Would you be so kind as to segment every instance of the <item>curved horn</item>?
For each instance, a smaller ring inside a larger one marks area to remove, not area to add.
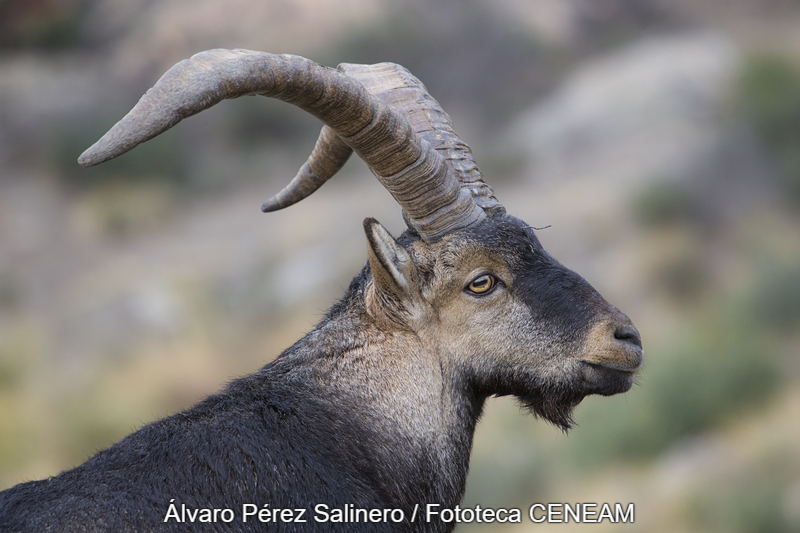
[[[341,140],[361,157],[403,208],[410,223],[426,242],[438,240],[447,233],[469,226],[483,219],[485,214],[475,201],[469,188],[462,188],[457,175],[427,141],[416,134],[402,114],[369,93],[362,85],[345,74],[297,56],[277,55],[241,50],[211,50],[196,55],[171,68],[124,118],[78,159],[81,165],[90,166],[118,156],[175,125],[181,120],[228,98],[257,94],[273,97],[292,103],[315,116],[332,129]],[[322,173],[329,173],[333,165]]]
[[[339,70],[360,82],[371,94],[402,113],[409,122],[415,132],[431,144],[457,174],[462,187],[468,187],[478,205],[485,210],[501,208],[474,161],[470,149],[454,132],[450,118],[428,91],[422,82],[402,66],[392,63],[381,63],[373,65],[339,64]],[[276,210],[301,200],[313,192],[342,167],[348,156],[337,150],[343,144],[337,135],[323,127],[314,150],[308,160],[289,185],[262,206],[262,210]],[[331,174],[308,173],[309,166],[313,168],[324,167]]]
[[[282,209],[300,201],[314,192],[341,169],[354,151],[346,145],[332,129],[325,125],[322,129],[313,151],[306,162],[287,186],[274,196],[262,204],[261,211],[270,212]]]
[[[165,131],[184,119],[229,98],[259,94],[283,100],[294,104],[319,118],[340,134],[347,136],[357,133],[369,125],[373,118],[372,98],[362,87],[333,69],[319,65],[299,56],[269,54],[244,50],[208,50],[172,66],[140,100],[132,110],[98,141],[80,156],[78,163],[83,166],[93,166],[118,156]]]
[[[483,180],[483,176],[475,163],[470,148],[455,134],[450,117],[430,94],[422,82],[403,66],[392,63],[381,63],[373,65],[341,64],[339,69],[360,82],[372,94],[379,97],[382,101],[401,112],[407,119],[415,132],[428,142],[444,158],[448,165],[457,175],[462,187],[469,189],[477,204],[485,210],[489,210],[502,207],[494,196],[492,190]]]

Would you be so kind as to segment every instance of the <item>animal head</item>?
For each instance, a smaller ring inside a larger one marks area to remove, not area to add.
[[[364,221],[369,243],[372,278],[365,290],[366,311],[388,329],[411,330],[432,353],[469,380],[470,388],[483,395],[515,395],[535,414],[565,428],[571,425],[570,411],[588,394],[608,395],[628,391],[643,360],[640,335],[628,317],[606,301],[588,282],[550,256],[542,247],[532,228],[517,218],[499,212],[474,227],[455,232],[434,243],[426,243],[409,232],[396,241],[375,219]]]
[[[354,150],[401,205],[409,230],[396,239],[374,219],[365,220],[370,266],[363,294],[364,308],[376,327],[390,332],[409,333],[443,365],[456,369],[479,395],[515,395],[537,415],[568,428],[572,409],[587,394],[610,395],[628,390],[642,362],[641,336],[626,315],[604,300],[583,278],[560,264],[544,250],[531,227],[505,212],[475,165],[468,147],[455,135],[449,118],[417,79],[401,66],[385,63],[372,66],[343,64],[337,71],[295,56],[281,56],[241,50],[211,50],[180,63],[167,72],[126,116],[78,160],[87,167],[117,156],[177,124],[182,119],[228,98],[258,94],[285,100],[320,118],[325,125],[310,157],[287,187],[261,206],[265,212],[287,207],[310,195],[339,170]]]

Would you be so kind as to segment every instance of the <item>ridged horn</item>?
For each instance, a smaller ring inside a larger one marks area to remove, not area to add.
[[[343,144],[355,151],[403,208],[409,222],[427,243],[437,240],[448,233],[474,224],[485,217],[484,211],[477,203],[469,186],[462,188],[459,176],[429,142],[416,133],[402,113],[369,93],[362,84],[345,74],[297,56],[278,55],[242,50],[211,50],[196,55],[172,67],[123,119],[79,158],[80,165],[91,166],[115,157],[172,127],[181,120],[228,98],[257,94],[277,98],[293,104],[319,118]],[[329,177],[339,168],[327,162],[315,169],[312,162],[307,170],[319,178]],[[320,155],[336,152],[335,160],[343,157],[345,149],[330,150],[332,135],[320,145]]]
[[[415,132],[431,144],[457,174],[462,187],[468,188],[477,204],[485,210],[502,208],[483,178],[472,157],[471,150],[455,133],[449,116],[429,93],[422,82],[402,66],[390,62],[372,65],[340,64],[338,69],[360,82],[369,92],[404,115]],[[313,192],[339,170],[348,156],[336,149],[343,144],[337,135],[323,127],[312,154],[292,181],[280,193],[263,204],[273,210],[286,207],[304,198]],[[322,168],[326,171],[323,178],[321,172],[309,173],[309,168]]]
[[[415,133],[430,144],[456,174],[461,187],[469,190],[477,204],[485,210],[489,210],[502,207],[494,196],[490,187],[484,182],[483,177],[474,160],[470,148],[455,134],[450,117],[430,94],[422,82],[403,66],[392,63],[380,63],[373,65],[341,64],[339,69],[360,82],[368,91],[405,116]]]

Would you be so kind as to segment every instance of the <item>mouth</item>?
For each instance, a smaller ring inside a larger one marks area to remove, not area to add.
[[[635,374],[638,367],[632,369],[618,368],[590,362],[582,361],[582,375],[584,384],[587,385],[587,394],[596,394],[607,396],[629,391],[633,384]]]

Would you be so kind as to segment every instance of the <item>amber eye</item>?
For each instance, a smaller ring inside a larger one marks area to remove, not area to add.
[[[492,290],[495,287],[496,283],[495,277],[490,274],[482,274],[474,279],[467,287],[466,290],[473,294],[480,295],[486,294]]]

